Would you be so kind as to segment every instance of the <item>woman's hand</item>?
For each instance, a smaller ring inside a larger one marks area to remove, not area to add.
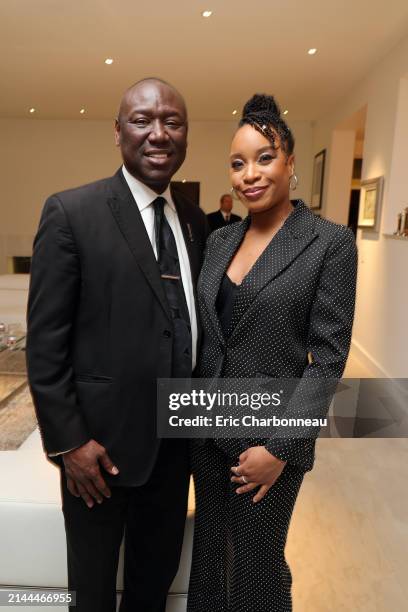
[[[236,494],[246,493],[258,487],[260,487],[253,499],[254,503],[259,502],[265,495],[278,478],[286,465],[286,461],[283,461],[274,456],[263,446],[258,446],[254,447],[250,447],[239,456],[239,465],[231,467],[231,471],[235,474],[230,480],[244,485],[236,489]]]

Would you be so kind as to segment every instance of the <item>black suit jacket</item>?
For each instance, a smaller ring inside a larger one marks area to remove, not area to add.
[[[312,386],[311,381],[324,378],[330,381],[342,376],[349,350],[354,312],[357,264],[357,252],[353,234],[349,228],[316,217],[301,200],[293,201],[295,208],[243,281],[238,291],[233,308],[229,339],[225,341],[217,315],[216,301],[223,276],[244,235],[250,221],[249,217],[238,223],[213,232],[208,239],[205,259],[198,285],[199,306],[203,328],[203,342],[197,373],[199,377],[256,378],[264,377],[300,379],[284,417],[310,416],[305,400],[316,401],[309,393],[321,391],[321,386]],[[279,432],[271,431],[271,437],[263,442],[274,455],[308,470],[313,466],[315,440],[311,438],[279,438]],[[227,453],[237,455],[237,439],[216,441]],[[241,452],[254,443],[249,440],[239,440]]]
[[[45,203],[33,251],[28,309],[27,359],[29,381],[45,449],[48,453],[64,451],[80,445],[93,438],[103,445],[121,472],[117,477],[106,476],[108,483],[120,485],[138,485],[147,479],[154,463],[159,444],[156,434],[156,378],[172,376],[172,324],[155,256],[139,211],[120,169],[113,177],[51,196]],[[204,212],[178,195],[174,198],[189,256],[194,285],[202,263],[202,252],[208,232]],[[62,457],[50,458],[61,466]]]
[[[241,217],[235,214],[231,213],[229,223],[226,222],[222,213],[219,209],[218,211],[211,213],[207,214],[207,218],[210,228],[211,232],[222,227],[228,226],[232,223],[236,222],[241,221]]]

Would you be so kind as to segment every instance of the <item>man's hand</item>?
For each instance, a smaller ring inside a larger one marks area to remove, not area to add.
[[[92,508],[95,500],[99,503],[103,502],[103,496],[109,498],[111,493],[102,476],[99,463],[110,474],[117,475],[119,472],[118,468],[113,464],[104,447],[92,439],[83,445],[67,453],[63,454],[63,458],[67,480],[67,486],[72,495],[78,497],[82,497],[89,508]]]
[[[255,503],[261,500],[278,478],[286,465],[286,461],[283,461],[274,456],[263,446],[257,446],[249,448],[239,456],[239,465],[231,467],[231,471],[236,475],[231,478],[232,482],[243,484],[235,492],[239,494],[248,492],[258,487],[260,487],[253,499]]]

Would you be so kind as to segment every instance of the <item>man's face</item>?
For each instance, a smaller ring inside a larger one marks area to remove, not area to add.
[[[186,156],[187,140],[187,118],[184,102],[178,93],[169,86],[155,81],[144,81],[126,93],[122,101],[118,120],[115,125],[115,136],[116,144],[120,147],[125,167],[135,177],[158,193],[162,193],[167,187],[172,177],[181,166]]]
[[[229,195],[224,195],[221,201],[221,210],[227,213],[229,213],[232,211],[233,203],[232,197]]]

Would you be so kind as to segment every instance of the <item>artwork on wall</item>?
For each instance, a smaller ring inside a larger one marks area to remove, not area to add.
[[[312,190],[311,203],[311,209],[316,210],[320,210],[322,205],[323,188],[324,178],[325,164],[326,148],[315,155],[314,161],[313,172]]]
[[[362,181],[361,186],[358,223],[358,227],[368,230],[379,231],[380,216],[384,179],[382,176],[372,179]]]
[[[397,228],[393,235],[400,237],[404,237],[408,238],[408,207],[407,205],[397,216]]]

